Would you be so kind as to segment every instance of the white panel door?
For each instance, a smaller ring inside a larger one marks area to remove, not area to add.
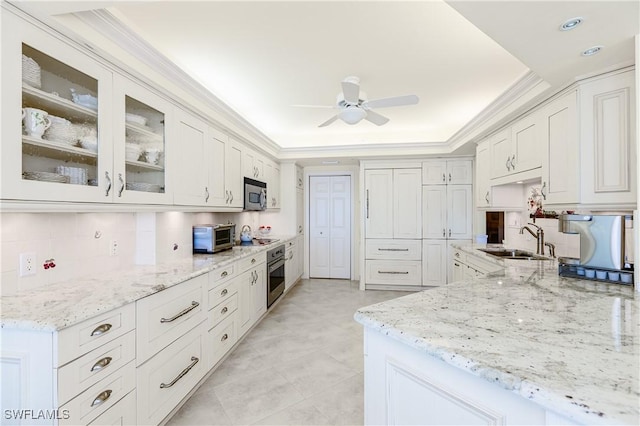
[[[351,203],[350,176],[315,176],[310,178],[310,224],[309,271],[311,277],[320,278],[328,278],[349,279],[351,267]]]
[[[176,115],[178,120],[177,139],[180,143],[180,148],[175,150],[174,155],[175,164],[174,169],[184,171],[180,176],[173,176],[174,194],[174,203],[184,205],[205,205],[206,201],[207,181],[208,177],[206,172],[205,153],[205,147],[207,135],[207,125],[201,120],[178,109]]]
[[[225,158],[226,142],[217,138],[212,135],[205,145],[205,163],[207,167],[207,186],[208,198],[206,204],[212,206],[226,206],[225,189],[225,178],[226,174],[225,169]]]
[[[423,238],[430,238],[443,239],[447,238],[447,187],[440,185],[427,185],[422,187],[423,217],[422,215],[423,225]]]
[[[365,171],[365,232],[366,238],[393,238],[393,169],[375,169]]]
[[[471,185],[452,185],[447,187],[447,238],[456,239],[468,239],[472,238],[472,215],[473,211],[472,200],[472,189]]]
[[[422,186],[421,181],[422,169],[393,169],[393,178],[393,238],[410,239],[417,239],[421,238],[422,232]]]
[[[439,286],[447,283],[447,271],[448,267],[447,262],[448,256],[447,254],[448,248],[446,240],[425,239],[422,242],[422,286]]]

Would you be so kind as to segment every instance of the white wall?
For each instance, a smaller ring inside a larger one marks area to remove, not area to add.
[[[262,213],[254,212],[230,213],[192,213],[172,212],[152,213],[0,213],[0,296],[5,296],[82,277],[124,269],[140,264],[154,264],[192,257],[192,225],[206,223],[226,223],[230,221],[237,224],[237,238],[243,224],[247,224],[257,230]],[[36,275],[19,277],[20,253],[31,253],[36,254]],[[115,240],[118,245],[118,255],[110,256],[110,244]],[[43,263],[49,259],[54,259],[55,268],[43,269]]]

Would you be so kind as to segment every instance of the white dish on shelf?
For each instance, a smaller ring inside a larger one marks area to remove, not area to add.
[[[146,127],[148,121],[146,117],[139,115],[131,113],[127,113],[126,112],[125,117],[126,122],[131,123],[137,124],[141,126],[145,126]]]
[[[126,160],[131,161],[138,161],[142,153],[142,149],[139,145],[135,144],[127,144],[129,143],[125,144],[125,156]]]
[[[90,94],[80,94],[76,93],[75,89],[71,88],[70,90],[72,95],[72,101],[77,104],[97,111],[98,107],[98,98]]]
[[[26,55],[22,54],[22,80],[29,85],[36,88],[41,89],[41,68],[36,61]]]
[[[88,138],[84,138],[80,140],[80,146],[85,149],[95,153],[98,151],[98,142],[96,139]]]
[[[45,132],[45,138],[49,140],[63,142],[74,146],[77,142],[77,136],[76,129],[69,120],[60,117],[49,115],[48,117],[51,122],[50,127]]]

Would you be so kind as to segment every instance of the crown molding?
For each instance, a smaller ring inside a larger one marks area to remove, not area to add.
[[[420,143],[395,143],[373,144],[358,144],[334,146],[318,146],[295,148],[282,148],[280,151],[280,159],[341,158],[357,158],[361,159],[374,158],[392,158],[437,155],[446,155],[451,153],[447,142],[440,142],[426,143],[422,142]]]
[[[165,78],[175,83],[191,96],[201,101],[226,119],[234,126],[247,133],[253,140],[249,140],[244,136],[219,122],[214,123],[235,138],[244,141],[253,147],[272,155],[280,151],[280,146],[264,134],[239,114],[175,64],[137,34],[110,11],[103,9],[97,9],[73,14],[79,19],[102,35],[120,46],[122,50],[133,56]],[[194,111],[203,117],[212,122],[211,118],[199,111]],[[175,94],[166,94],[175,100]],[[187,109],[194,110],[189,105]]]

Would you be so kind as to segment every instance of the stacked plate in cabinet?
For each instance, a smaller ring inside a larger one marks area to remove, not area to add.
[[[50,127],[45,132],[45,138],[48,140],[62,142],[70,145],[74,145],[78,142],[77,135],[77,131],[74,125],[68,120],[57,116],[49,115],[48,117],[51,123]]]
[[[41,68],[36,61],[29,57],[23,54],[22,57],[22,80],[27,84],[33,87],[40,89],[41,87]]]
[[[136,182],[132,183],[126,183],[126,188],[127,190],[131,190],[147,192],[153,192],[157,193],[161,192],[162,187],[160,185],[141,182]]]
[[[56,172],[61,175],[67,176],[69,179],[69,183],[83,185],[87,185],[87,180],[88,170],[85,168],[76,167],[60,166],[56,166]]]
[[[32,180],[49,182],[64,183],[69,183],[69,177],[58,173],[42,172],[35,171],[33,172],[23,172],[23,179],[28,180]]]

